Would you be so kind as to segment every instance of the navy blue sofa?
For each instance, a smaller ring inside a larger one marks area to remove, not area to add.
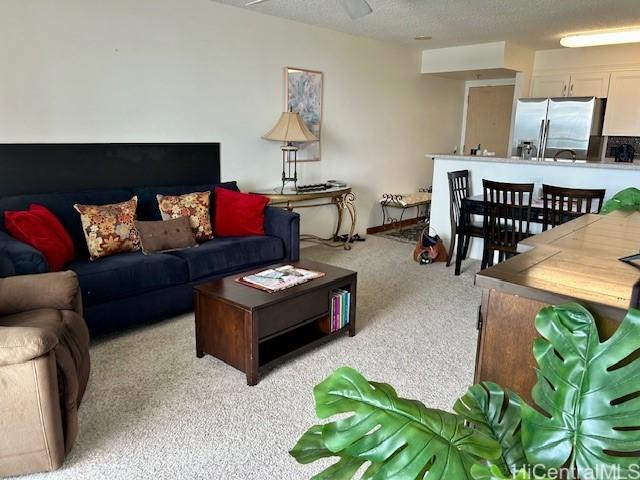
[[[46,193],[0,197],[0,277],[48,272],[46,260],[40,252],[8,235],[4,228],[4,210],[24,210],[32,203],[44,205],[58,217],[73,239],[77,259],[67,267],[77,273],[82,292],[85,319],[93,337],[189,311],[193,309],[193,286],[220,277],[276,262],[296,261],[299,257],[299,215],[282,209],[267,206],[265,213],[265,236],[216,238],[191,249],[148,255],[138,252],[122,253],[90,262],[79,215],[73,208],[73,204],[106,204],[126,201],[134,195],[138,195],[138,220],[161,220],[155,194],[176,195],[197,191],[213,190],[214,184],[91,190],[63,193]],[[235,181],[216,185],[238,191]],[[212,195],[212,222],[215,209]]]

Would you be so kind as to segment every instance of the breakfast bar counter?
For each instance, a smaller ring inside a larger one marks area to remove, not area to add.
[[[537,195],[543,183],[557,186],[579,188],[606,189],[605,200],[626,187],[640,185],[640,163],[590,162],[581,163],[561,160],[556,162],[551,159],[542,161],[492,157],[439,154],[427,154],[428,162],[433,161],[433,188],[431,210],[431,225],[443,239],[445,245],[449,245],[450,236],[449,191],[447,172],[467,169],[470,173],[470,183],[471,195],[482,195],[482,179],[513,183],[534,183]],[[470,258],[480,259],[482,255],[482,239],[471,239]],[[533,233],[539,232],[539,225],[531,227]]]

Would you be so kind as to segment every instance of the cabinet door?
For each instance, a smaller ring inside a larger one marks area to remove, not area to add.
[[[606,98],[608,94],[610,76],[610,72],[593,72],[589,73],[571,74],[568,96],[580,97],[593,96],[600,98]]]
[[[569,74],[564,74],[560,75],[548,75],[534,76],[532,82],[531,93],[531,97],[558,97],[567,96],[570,79]]]
[[[611,73],[611,79],[606,109],[603,131],[603,135],[616,136],[640,136],[640,70],[616,72]]]

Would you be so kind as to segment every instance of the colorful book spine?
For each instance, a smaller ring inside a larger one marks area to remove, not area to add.
[[[345,290],[336,290],[332,292],[331,303],[331,331],[333,332],[343,328],[349,324],[350,312],[350,292]]]

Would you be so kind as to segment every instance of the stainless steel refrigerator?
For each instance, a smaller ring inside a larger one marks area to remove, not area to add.
[[[602,144],[602,128],[604,113],[604,100],[593,97],[561,97],[559,98],[527,98],[518,100],[512,142],[512,156],[520,156],[523,145],[532,145],[532,157],[539,160],[555,158],[598,161]]]

